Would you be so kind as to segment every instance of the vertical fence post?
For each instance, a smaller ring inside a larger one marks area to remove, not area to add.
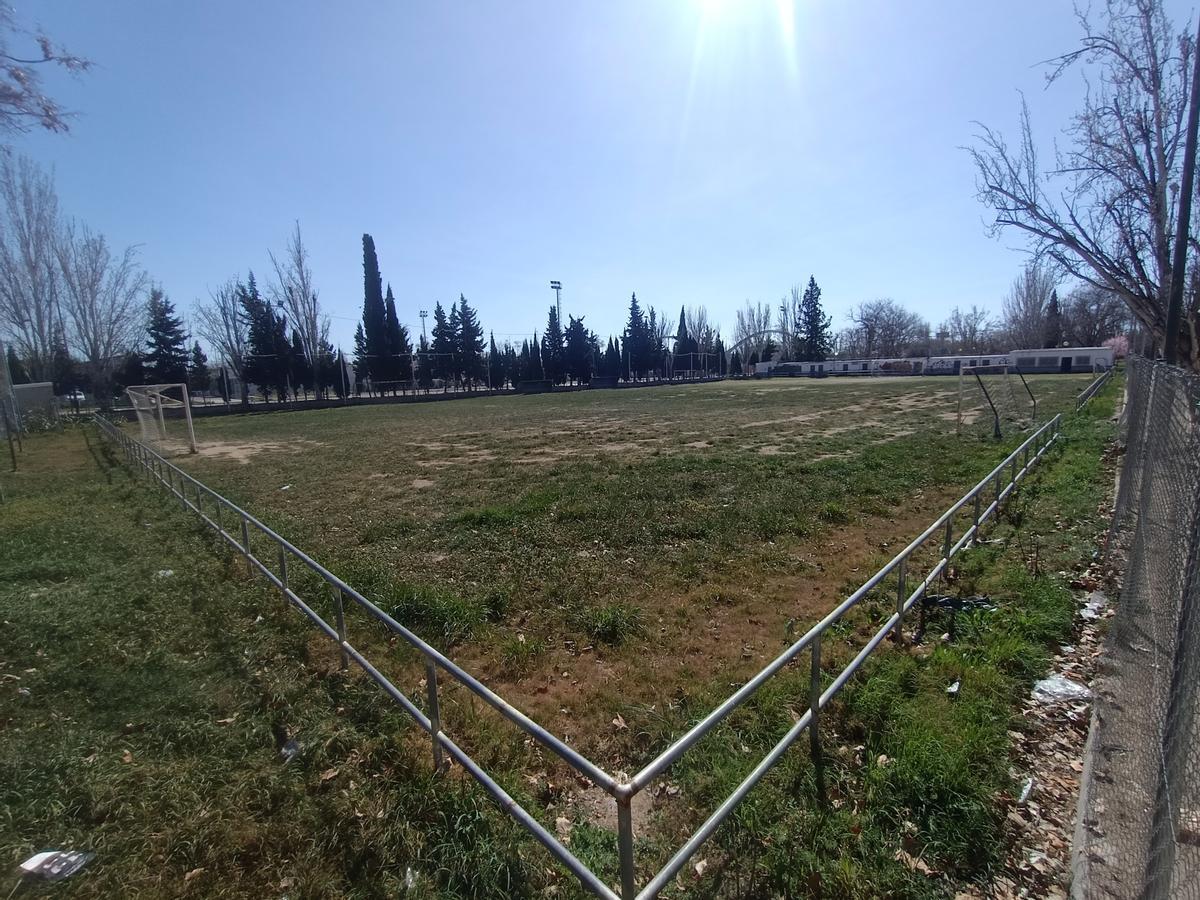
[[[810,751],[814,769],[818,799],[823,808],[828,805],[822,751],[820,746],[819,725],[821,686],[821,675],[820,652],[821,637],[819,633],[812,642],[809,698],[810,702],[810,721],[809,725],[810,743]]]
[[[426,662],[426,693],[432,743],[432,753],[435,772],[443,772],[444,764],[443,750],[439,738],[441,731],[440,711],[438,690],[437,671],[435,663],[427,657]]]
[[[897,568],[897,582],[896,603],[897,621],[893,636],[897,644],[903,644],[904,640],[903,631],[903,623],[905,610],[906,592],[906,571],[907,557],[902,557]]]
[[[973,543],[978,543],[979,539],[979,532],[981,520],[981,493],[977,490],[974,496],[974,513],[973,522],[974,528]]]
[[[288,604],[289,601],[288,593],[289,587],[289,581],[287,551],[285,546],[281,541],[279,545],[278,560],[279,558],[280,579],[283,601]]]
[[[343,593],[340,587],[333,587],[333,593],[335,602],[336,624],[341,654],[341,670],[347,670],[349,665],[349,655],[345,648],[346,636],[344,613]]]
[[[952,541],[953,515],[946,520],[943,547],[943,558],[949,561]]]
[[[616,797],[618,833],[618,850],[622,900],[633,900],[637,895],[631,804],[632,797],[623,794]]]
[[[254,564],[250,562],[250,523],[245,516],[241,516],[241,552],[242,556],[246,557],[246,568],[252,572],[254,571]]]

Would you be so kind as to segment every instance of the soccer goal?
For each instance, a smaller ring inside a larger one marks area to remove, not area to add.
[[[126,390],[138,418],[142,440],[168,452],[197,452],[188,390],[186,384],[166,384],[129,386]],[[165,411],[182,409],[183,415],[167,415]]]
[[[960,434],[989,435],[995,439],[1000,440],[1007,431],[1023,429],[1033,421],[1029,401],[1021,402],[1027,388],[1015,383],[1018,377],[1012,373],[1007,365],[989,366],[962,366],[959,372],[958,401],[956,431]]]

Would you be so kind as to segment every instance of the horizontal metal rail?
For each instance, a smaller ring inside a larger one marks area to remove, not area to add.
[[[239,553],[332,641],[338,644],[345,661],[353,661],[432,737],[436,767],[440,768],[441,752],[446,752],[473,776],[506,813],[524,827],[593,894],[617,900],[614,892],[496,782],[427,715],[347,640],[341,599],[346,596],[420,652],[431,665],[442,669],[528,734],[561,757],[577,771],[613,794],[618,786],[614,778],[520,712],[341,580],[263,523],[98,415],[95,420],[102,432],[120,446],[128,459],[180,500],[183,507],[195,513]],[[293,558],[333,587],[338,623],[332,626],[291,587],[288,560]],[[278,575],[252,552],[251,532],[261,534],[279,549],[280,571]],[[231,532],[224,524],[226,513],[239,530]],[[436,694],[431,694],[431,710],[436,709]]]
[[[169,489],[188,508],[201,517],[341,649],[344,661],[353,661],[431,736],[435,766],[441,768],[443,751],[461,764],[501,806],[571,871],[590,892],[610,899],[618,896],[593,873],[443,732],[438,709],[436,672],[439,668],[615,798],[617,810],[619,867],[623,900],[655,898],[743,799],[805,731],[809,730],[815,764],[821,773],[819,730],[810,726],[889,634],[902,640],[903,619],[945,571],[953,557],[976,541],[980,530],[1060,437],[1061,415],[1046,422],[885,565],[776,658],[628,780],[619,781],[537,724],[266,525],[100,417],[97,424],[124,449],[127,458]],[[764,683],[807,651],[811,654],[810,707],[641,891],[637,890],[630,801],[755,694]],[[345,597],[421,653],[427,664],[428,715],[386,678],[346,637],[342,606]],[[819,650],[825,633],[892,575],[896,575],[896,610],[822,691]],[[337,624],[327,623],[289,584],[289,559],[294,559],[329,583],[336,600]],[[920,580],[910,585],[910,559],[937,537],[940,554]],[[250,532],[262,534],[279,549],[279,575],[252,554]],[[1078,409],[1105,384],[1111,370],[1092,383],[1078,398]],[[226,512],[239,529],[236,533],[224,526]],[[959,534],[954,529],[960,517],[970,516]]]
[[[1077,396],[1075,408],[1077,412],[1097,393],[1106,385],[1111,378],[1115,369],[1115,366],[1110,366],[1096,378]]]

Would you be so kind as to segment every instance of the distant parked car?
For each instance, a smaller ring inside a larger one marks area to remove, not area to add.
[[[65,399],[75,402],[83,402],[86,398],[84,393],[79,390],[74,390],[65,395]]]

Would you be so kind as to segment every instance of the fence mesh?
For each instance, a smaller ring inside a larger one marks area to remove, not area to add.
[[[1200,581],[1197,564],[1200,526],[1200,377],[1161,363],[1133,359],[1129,365],[1121,432],[1125,448],[1108,551],[1112,565],[1123,571],[1122,586],[1094,688],[1096,697],[1088,768],[1084,779],[1073,894],[1077,897],[1200,898],[1200,717],[1194,716],[1200,697]]]

